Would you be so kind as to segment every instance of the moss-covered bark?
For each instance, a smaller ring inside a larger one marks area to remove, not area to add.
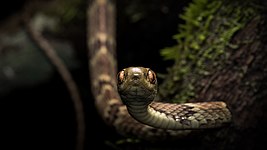
[[[211,134],[210,133],[200,139],[204,145],[201,149],[210,149],[215,146],[218,149],[255,149],[260,148],[266,140],[264,136],[267,131],[264,126],[266,123],[267,118],[265,109],[267,105],[266,97],[267,91],[266,85],[267,73],[267,62],[266,58],[267,53],[266,40],[266,15],[262,12],[266,11],[266,7],[262,7],[261,1],[215,1],[199,0],[193,2],[186,10],[183,16],[186,24],[179,26],[179,32],[175,37],[179,44],[173,47],[164,49],[161,53],[168,59],[172,59],[176,62],[168,71],[165,80],[160,87],[160,96],[172,99],[176,102],[193,101],[214,101],[221,100],[227,103],[233,115],[233,120],[230,127]]]

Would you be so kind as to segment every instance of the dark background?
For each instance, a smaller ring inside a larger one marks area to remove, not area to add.
[[[49,81],[32,87],[17,88],[6,94],[0,96],[2,111],[2,128],[3,144],[4,149],[11,149],[14,147],[31,149],[74,149],[76,130],[75,114],[72,103],[67,90],[61,78],[55,70],[53,75]],[[183,11],[184,7],[188,5],[189,1],[165,0],[167,1],[157,0],[150,1],[132,0],[128,1],[122,0],[117,0],[117,34],[118,70],[130,66],[142,66],[149,67],[157,72],[166,73],[166,68],[173,64],[171,61],[164,61],[159,53],[160,49],[176,44],[172,37],[177,31],[178,24],[184,22],[178,17]],[[78,21],[81,21],[65,27],[67,32],[57,35],[60,38],[69,39],[73,44],[75,48],[78,60],[81,62],[79,67],[71,71],[72,74],[79,87],[83,99],[86,119],[86,150],[95,147],[109,149],[115,149],[113,144],[118,140],[125,139],[106,126],[98,115],[90,92],[89,73],[87,63],[86,38],[86,27],[85,18]],[[21,12],[24,7],[32,1],[17,0],[19,1],[5,1],[1,6],[1,23],[5,22],[10,17]],[[128,9],[133,9],[137,13],[141,13],[142,17],[136,21],[133,18],[132,14],[126,13]],[[86,6],[80,8],[85,12]],[[132,143],[127,143],[131,146],[137,146]]]

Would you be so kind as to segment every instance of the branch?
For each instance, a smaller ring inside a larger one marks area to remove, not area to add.
[[[32,25],[30,21],[31,20],[25,19],[24,23],[26,28],[29,35],[41,50],[43,50],[46,55],[51,62],[55,67],[58,72],[62,78],[69,92],[74,105],[75,113],[76,111],[77,127],[77,133],[76,150],[82,150],[84,146],[85,134],[85,124],[83,106],[81,98],[79,92],[78,88],[66,66],[61,59],[57,54],[54,49],[49,43],[42,35],[40,31],[36,30]]]

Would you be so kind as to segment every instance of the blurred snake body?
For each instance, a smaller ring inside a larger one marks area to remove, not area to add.
[[[126,68],[117,73],[117,65],[115,47],[115,10],[112,1],[104,0],[94,0],[90,5],[89,11],[87,13],[89,18],[88,23],[88,31],[89,63],[90,77],[92,93],[95,98],[96,107],[104,121],[111,126],[121,134],[124,135],[138,137],[143,139],[152,140],[180,137],[186,135],[192,130],[221,127],[225,124],[230,122],[231,118],[231,114],[225,103],[221,101],[215,102],[187,103],[179,104],[156,102],[153,101],[157,93],[157,82],[156,75],[151,69],[143,67],[132,67]]]

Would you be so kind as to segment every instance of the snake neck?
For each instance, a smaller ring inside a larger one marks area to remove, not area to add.
[[[150,103],[152,104],[148,104],[137,102],[139,103],[132,103],[129,105],[127,105],[127,108],[130,115],[137,120],[142,123],[158,128],[175,130],[176,129],[181,129],[181,126],[176,123],[169,118],[164,114],[159,111],[157,111],[154,109],[153,108],[154,102]]]
[[[145,103],[140,103],[140,99],[139,102],[135,103],[133,102],[129,105],[128,103],[127,107],[128,111],[131,116],[142,123],[158,128],[168,129],[172,129],[181,128],[179,125],[179,127],[175,127],[175,122],[171,122],[169,118],[165,115],[154,109],[153,108],[153,103],[149,104]]]

